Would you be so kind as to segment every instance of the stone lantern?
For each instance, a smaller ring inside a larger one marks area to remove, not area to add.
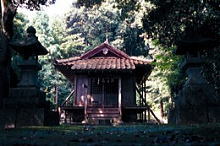
[[[216,40],[208,38],[203,37],[198,35],[193,35],[178,42],[177,46],[176,55],[184,55],[184,60],[182,64],[180,66],[183,72],[186,72],[188,79],[187,81],[196,84],[203,84],[207,82],[202,75],[202,66],[205,62],[204,58],[201,56],[203,56],[203,52],[208,49],[211,49],[217,45],[217,44]]]
[[[41,44],[35,34],[36,34],[36,31],[32,26],[27,29],[27,35],[25,40],[20,42],[12,42],[11,45],[15,51],[19,53],[22,56],[23,60],[19,65],[19,66],[21,70],[21,80],[18,84],[18,87],[39,87],[38,82],[37,74],[40,69],[41,71],[41,67],[39,63],[38,62],[38,56],[41,55],[46,55],[48,52]]]
[[[220,117],[218,114],[220,109],[216,110],[215,107],[218,107],[219,99],[215,95],[214,88],[210,86],[202,74],[203,70],[202,67],[205,62],[203,56],[203,52],[208,49],[212,49],[218,45],[218,42],[214,39],[209,38],[201,36],[197,34],[192,35],[188,36],[178,42],[177,49],[175,53],[178,55],[184,55],[184,60],[180,67],[181,67],[182,71],[187,75],[186,81],[182,89],[179,89],[178,95],[174,98],[175,106],[171,113],[173,116],[169,122],[171,123],[182,124],[202,123],[215,122],[220,121]]]
[[[38,83],[38,79],[37,75],[39,70],[41,70],[41,66],[38,62],[38,55],[46,55],[48,52],[41,44],[36,36],[36,30],[32,26],[27,29],[27,33],[26,38],[22,41],[14,41],[10,43],[11,47],[23,57],[22,62],[18,65],[21,71],[21,79],[16,88],[11,88],[9,98],[5,99],[4,104],[4,109],[0,113],[0,117],[3,116],[2,120],[3,119],[0,124],[7,128],[10,128],[24,126],[36,126],[45,124],[45,116],[49,111],[49,107],[46,103],[45,97],[45,93],[41,91]]]

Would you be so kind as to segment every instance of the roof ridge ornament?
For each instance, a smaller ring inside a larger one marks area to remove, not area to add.
[[[106,44],[110,44],[108,39],[107,37],[104,43]]]
[[[102,49],[104,55],[107,55],[108,53],[108,51],[109,49],[105,47],[105,48]]]

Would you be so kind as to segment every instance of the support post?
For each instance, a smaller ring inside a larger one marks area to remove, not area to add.
[[[148,109],[149,111],[159,124],[161,124],[161,122],[156,116],[147,103],[144,99],[142,99],[145,105]],[[136,89],[137,93],[141,96],[139,97],[143,97],[141,94],[141,92],[136,86]]]
[[[55,95],[54,104],[56,104],[57,106],[58,102],[58,98],[59,92],[59,88],[56,84],[55,89]]]
[[[145,92],[146,86],[146,82],[144,80],[143,89],[143,94],[144,96],[143,98],[146,102],[146,90]],[[146,121],[146,110],[144,110],[144,121]]]
[[[119,109],[120,117],[122,116],[121,103],[122,98],[121,93],[121,77],[119,77],[118,82],[118,105]]]
[[[67,105],[67,103],[70,99],[70,98],[73,94],[75,91],[76,90],[72,90],[71,92],[65,100],[61,105],[62,106],[64,106],[66,103]]]
[[[87,124],[87,96],[84,96],[84,119]]]

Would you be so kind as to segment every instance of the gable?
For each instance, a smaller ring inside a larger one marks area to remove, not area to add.
[[[103,49],[92,56],[88,58],[101,57],[116,57],[120,58],[120,56],[119,56],[110,50],[106,48]]]
[[[111,57],[124,58],[128,59],[130,57],[127,54],[122,51],[115,48],[111,46],[106,42],[104,42],[104,43],[90,51],[89,51],[81,56],[81,59],[87,59],[97,57]]]

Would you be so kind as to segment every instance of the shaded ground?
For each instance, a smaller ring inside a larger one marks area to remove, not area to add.
[[[135,125],[109,126],[69,126],[47,127],[27,127],[16,129],[0,130],[0,145],[14,145],[18,146],[22,145],[26,145],[30,146],[35,145],[49,145],[53,146],[70,145],[127,145],[174,145],[210,145],[214,146],[220,145],[220,124],[216,124],[214,125],[200,125],[188,126],[150,125]]]

